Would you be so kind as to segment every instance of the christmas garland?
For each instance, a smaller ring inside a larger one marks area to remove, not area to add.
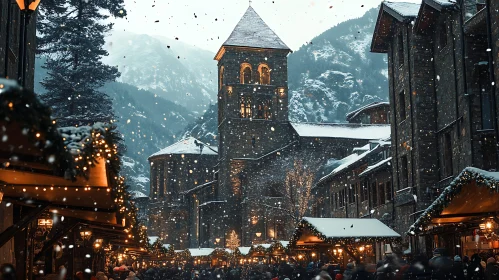
[[[467,167],[462,171],[460,175],[455,178],[442,192],[438,198],[423,212],[413,225],[411,225],[407,233],[409,235],[413,236],[423,231],[425,226],[431,223],[432,218],[441,214],[443,210],[447,207],[454,197],[460,193],[463,187],[474,181],[478,187],[485,187],[489,188],[491,192],[498,192],[499,180],[499,172],[498,177],[494,177],[491,173],[480,169],[471,167]]]
[[[51,119],[51,112],[49,108],[40,102],[34,93],[23,89],[16,88],[0,93],[0,120],[9,124],[14,123],[18,123],[22,132],[28,139],[32,143],[41,151],[42,157],[38,160],[53,167],[54,172],[58,175],[65,175],[65,170],[72,170],[72,162],[69,155],[65,152],[64,143],[57,129],[56,122]],[[8,135],[9,131],[2,131],[2,139],[8,139]]]

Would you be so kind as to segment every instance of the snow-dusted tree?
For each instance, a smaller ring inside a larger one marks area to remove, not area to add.
[[[41,2],[37,29],[38,33],[37,53],[48,58],[44,67],[48,72],[48,76],[43,80],[42,84],[47,91],[42,97],[43,101],[53,109],[54,114],[61,126],[85,125],[100,121],[108,122],[113,119],[112,102],[108,96],[99,90],[106,82],[113,81],[119,76],[118,68],[105,65],[101,62],[101,58],[109,54],[102,48],[105,42],[104,35],[113,28],[111,23],[106,23],[110,14],[117,17],[122,17],[126,15],[123,5],[123,0],[49,0]]]
[[[232,230],[230,233],[228,238],[226,242],[226,246],[234,252],[240,245],[240,240],[235,230]]]
[[[305,155],[297,154],[295,158],[301,158],[301,160],[295,160],[292,158],[284,158],[276,162],[287,171],[280,176],[279,174],[269,175],[270,180],[252,181],[255,187],[252,191],[247,193],[246,202],[251,204],[252,210],[255,214],[255,220],[254,224],[258,224],[263,219],[267,220],[267,226],[271,223],[276,223],[282,226],[286,236],[277,235],[278,228],[272,229],[273,233],[269,233],[271,238],[277,238],[286,239],[290,237],[296,225],[311,207],[312,195],[312,190],[315,176],[314,169],[310,168],[317,165],[317,159],[310,158]]]
[[[293,227],[300,221],[310,207],[311,195],[311,191],[313,186],[314,174],[310,167],[304,165],[304,163],[300,160],[296,160],[294,163],[293,169],[289,170],[286,174],[283,197],[283,204],[282,206],[285,210],[287,214],[294,222]]]

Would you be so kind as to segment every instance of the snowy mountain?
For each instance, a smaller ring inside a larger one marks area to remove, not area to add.
[[[104,58],[103,62],[109,65],[117,66],[122,75],[117,81],[135,86],[140,89],[144,89],[185,107],[197,114],[203,114],[212,100],[216,100],[216,93],[217,69],[213,53],[183,43],[176,40],[162,37],[154,37],[126,32],[114,31],[106,40],[106,49],[110,55]]]
[[[290,121],[321,122],[345,122],[345,114],[359,107],[375,101],[387,100],[388,86],[386,56],[370,53],[369,50],[377,15],[377,9],[371,9],[361,18],[348,20],[330,29],[313,39],[309,43],[290,55],[288,61],[288,68],[290,99]]]
[[[200,140],[205,143],[209,144],[212,146],[218,146],[218,108],[217,104],[212,104],[207,110],[204,115],[200,117],[194,122],[188,125],[184,131],[183,138],[191,136]]]
[[[138,190],[145,193],[149,193],[149,167],[147,159],[150,155],[165,147],[179,140],[179,132],[196,119],[192,112],[181,106],[156,95],[148,91],[140,90],[133,86],[121,83],[110,83],[104,87],[104,91],[114,100],[114,110],[117,117],[117,123],[118,129],[122,135],[126,149],[122,158],[122,173],[127,179],[129,184],[133,190]]]

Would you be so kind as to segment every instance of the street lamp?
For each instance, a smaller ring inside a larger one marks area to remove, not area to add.
[[[254,234],[258,237],[261,237],[262,233],[261,232],[257,232]]]
[[[26,53],[27,31],[27,25],[29,24],[29,20],[31,15],[37,8],[41,0],[15,0],[21,12],[21,17],[20,36],[18,66],[18,78],[21,86],[24,87],[25,85],[26,57]]]
[[[218,245],[221,239],[220,238],[216,238],[215,240]]]

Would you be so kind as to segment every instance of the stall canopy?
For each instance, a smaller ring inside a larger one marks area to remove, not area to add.
[[[445,188],[440,195],[419,217],[416,221],[409,229],[408,234],[413,235],[427,232],[431,228],[450,226],[462,227],[471,224],[477,224],[485,218],[492,217],[496,217],[499,212],[499,172],[489,172],[476,168],[468,167]]]
[[[391,242],[400,239],[400,235],[384,224],[376,219],[342,218],[318,218],[304,217],[299,224],[290,242],[290,247],[325,244],[330,244],[334,245],[338,244],[345,245],[360,242]]]

